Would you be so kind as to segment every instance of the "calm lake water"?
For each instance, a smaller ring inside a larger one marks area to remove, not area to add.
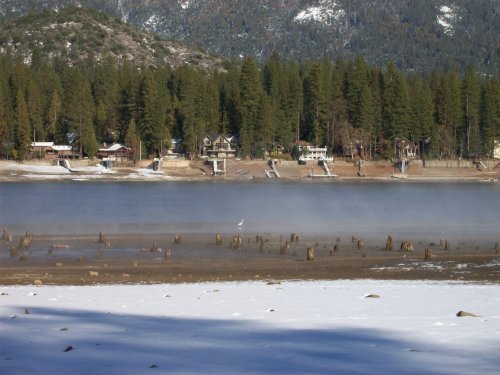
[[[500,237],[500,185],[487,183],[406,183],[348,182],[190,182],[76,182],[29,182],[0,184],[0,228],[6,227],[16,234],[28,230],[41,234],[74,233],[153,233],[176,232],[211,233],[283,233],[298,232],[304,234],[371,234],[384,236],[388,234],[405,233],[417,235],[456,236],[468,238],[486,234],[489,238]],[[237,224],[244,217],[243,229],[238,229]]]

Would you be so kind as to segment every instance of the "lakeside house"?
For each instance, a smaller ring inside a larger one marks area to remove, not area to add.
[[[51,160],[61,158],[69,159],[70,158],[79,158],[80,156],[79,152],[74,150],[74,148],[70,145],[55,145],[54,142],[31,142],[31,154],[33,157],[42,158],[46,160]]]
[[[124,145],[117,143],[115,143],[109,146],[105,144],[100,148],[98,150],[97,157],[100,159],[108,158],[110,160],[115,160],[113,161],[122,160],[129,160],[132,155],[132,149]]]
[[[170,145],[167,149],[165,154],[163,155],[163,159],[166,160],[184,159],[186,157],[185,156],[182,152],[182,140],[178,138],[172,138],[170,144]]]
[[[207,134],[203,140],[202,155],[211,158],[235,158],[237,150],[236,144],[237,144],[235,136],[220,134]]]
[[[298,160],[303,162],[307,161],[311,161],[316,160],[316,161],[325,160],[331,160],[332,158],[327,155],[327,147],[321,147],[310,145],[299,145],[299,150],[301,155]]]
[[[396,156],[400,159],[408,159],[406,160],[417,159],[419,156],[419,144],[405,139],[397,138],[395,140],[395,152]]]

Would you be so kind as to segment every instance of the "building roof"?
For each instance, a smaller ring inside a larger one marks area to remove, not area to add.
[[[207,134],[206,137],[210,139],[213,143],[217,138],[221,137],[224,137],[227,141],[231,142],[235,137],[234,135],[222,134],[218,133],[216,134]]]
[[[31,145],[31,147],[52,147],[54,144],[54,142],[32,142]]]
[[[56,151],[70,151],[72,150],[72,146],[68,145],[55,145],[51,146],[51,148]]]

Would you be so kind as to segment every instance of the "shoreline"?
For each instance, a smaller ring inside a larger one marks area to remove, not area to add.
[[[164,182],[168,181],[179,182],[199,182],[206,181],[210,182],[225,181],[270,181],[339,182],[424,182],[451,182],[464,183],[473,182],[498,183],[500,179],[500,168],[497,167],[480,171],[473,168],[412,168],[404,175],[394,173],[391,165],[388,161],[372,162],[366,162],[366,172],[364,177],[357,176],[357,169],[354,164],[340,161],[333,164],[333,176],[321,176],[322,168],[316,165],[299,165],[294,162],[286,162],[278,163],[281,178],[266,177],[265,171],[268,166],[265,161],[231,161],[225,175],[213,176],[207,172],[207,166],[201,161],[191,162],[185,161],[178,165],[167,161],[161,171],[156,172],[146,168],[148,161],[133,167],[118,167],[110,171],[104,171],[97,166],[89,166],[87,160],[80,160],[73,162],[75,166],[73,172],[62,167],[52,166],[46,161],[15,162],[9,161],[0,161],[0,182],[8,182],[71,181],[80,182],[91,181],[114,182]]]

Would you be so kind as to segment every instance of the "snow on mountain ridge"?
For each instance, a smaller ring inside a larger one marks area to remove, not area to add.
[[[339,21],[344,17],[346,13],[335,1],[327,0],[321,0],[317,6],[311,6],[303,10],[298,13],[294,20],[300,23],[303,22],[313,21],[330,25],[335,22]]]
[[[181,8],[185,10],[186,9],[190,7],[191,4],[192,6],[192,1],[190,0],[182,0],[178,3],[180,3]]]
[[[444,5],[439,8],[440,14],[437,14],[436,16],[438,24],[443,28],[445,34],[450,36],[455,33],[454,24],[460,20],[460,16],[458,14],[458,7],[454,5],[448,6]]]

